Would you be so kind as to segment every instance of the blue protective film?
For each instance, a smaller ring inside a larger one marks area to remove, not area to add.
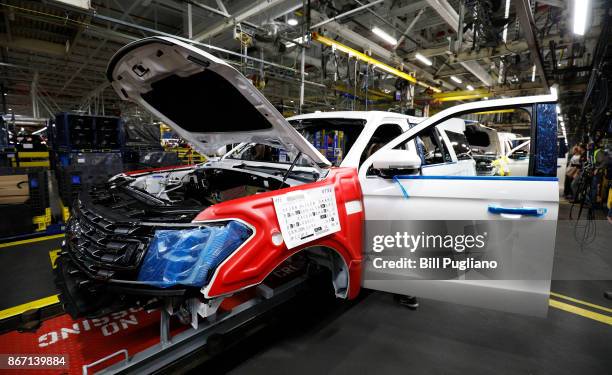
[[[218,265],[251,236],[252,232],[243,222],[231,221],[225,225],[173,230],[157,230],[147,252],[139,273],[138,280],[157,287],[167,287],[178,285],[201,287],[205,285]]]
[[[557,121],[556,104],[537,104],[536,117],[537,115],[537,133],[535,155],[535,176],[556,176],[557,168]]]

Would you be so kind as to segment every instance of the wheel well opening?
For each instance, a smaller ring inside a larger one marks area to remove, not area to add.
[[[291,256],[288,260],[301,258],[310,268],[312,266],[326,270],[331,277],[332,286],[336,297],[344,299],[348,297],[349,285],[349,277],[348,266],[340,254],[332,248],[320,246],[316,246],[307,248]],[[284,265],[280,265],[278,268],[282,267]]]

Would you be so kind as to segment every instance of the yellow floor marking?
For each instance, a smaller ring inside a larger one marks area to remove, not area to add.
[[[0,311],[0,320],[8,318],[14,316],[18,315],[28,310],[33,309],[40,308],[55,304],[59,302],[57,294],[52,296],[46,297],[41,299],[30,302]]]
[[[14,246],[30,243],[39,242],[54,239],[60,238],[64,237],[64,234],[57,234],[55,235],[47,236],[28,239],[5,243],[0,244],[0,248],[4,248]]]
[[[607,312],[612,313],[612,308],[608,308],[603,306],[601,306],[588,302],[580,300],[567,296],[562,295],[554,292],[550,292],[550,295],[553,296],[573,302],[577,303],[597,309]]]
[[[572,305],[561,302],[553,299],[549,299],[549,305],[552,307],[571,313],[585,317],[605,324],[612,325],[612,317],[594,312]]]
[[[52,267],[54,270],[56,267],[56,261],[58,257],[58,255],[61,250],[62,249],[54,249],[56,250],[51,250],[49,253],[49,255]]]

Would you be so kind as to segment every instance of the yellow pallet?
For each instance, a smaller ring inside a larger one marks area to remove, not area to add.
[[[45,210],[45,214],[38,216],[33,217],[33,223],[38,227],[34,230],[36,231],[45,231],[52,221],[51,208],[46,208]]]

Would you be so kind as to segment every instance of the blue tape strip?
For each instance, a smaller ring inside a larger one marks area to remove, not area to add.
[[[402,176],[394,176],[394,180],[399,179],[427,179],[434,180],[438,179],[445,180],[495,180],[518,181],[558,181],[558,177],[549,177],[527,176],[431,176],[409,175]]]
[[[405,198],[409,198],[409,195],[405,188],[404,188],[398,178],[402,176],[393,176],[393,180],[398,184]]]

